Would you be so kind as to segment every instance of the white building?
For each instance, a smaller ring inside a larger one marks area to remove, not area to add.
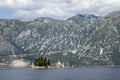
[[[60,68],[64,68],[65,66],[64,67],[64,62],[60,62],[58,59],[58,64],[57,62],[56,67]]]

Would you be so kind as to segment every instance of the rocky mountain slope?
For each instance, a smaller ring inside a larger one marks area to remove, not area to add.
[[[0,62],[9,63],[13,60],[16,59],[25,59],[25,60],[33,62],[33,60],[37,57],[42,56],[46,56],[51,59],[53,63],[57,62],[58,60],[63,61],[70,64],[71,65],[119,65],[120,63],[120,13],[119,11],[117,12],[113,12],[103,17],[92,15],[87,14],[87,15],[78,14],[66,20],[57,20],[49,18],[45,18],[29,19],[0,19]]]

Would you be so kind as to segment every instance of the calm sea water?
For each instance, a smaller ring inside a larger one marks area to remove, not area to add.
[[[0,80],[120,80],[120,67],[87,67],[85,68],[73,68],[61,69],[57,69],[41,70],[37,70],[29,68],[0,68]]]

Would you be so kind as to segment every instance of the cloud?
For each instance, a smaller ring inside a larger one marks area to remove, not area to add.
[[[6,0],[5,3],[7,4],[3,6],[6,7],[6,5],[10,8],[14,8],[17,9],[21,8],[25,8],[29,7],[34,4],[34,1],[32,0]]]
[[[107,14],[108,13],[113,11],[120,10],[120,0],[1,0],[0,3],[0,8],[9,9],[13,9],[16,11],[11,14],[17,17],[33,17],[31,18],[38,17],[50,17],[60,19],[64,19],[69,17],[78,13],[85,14],[89,14],[102,15],[102,16]]]

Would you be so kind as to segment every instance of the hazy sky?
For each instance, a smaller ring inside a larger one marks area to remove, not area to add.
[[[120,10],[120,0],[0,0],[0,18],[30,18],[47,17],[59,19],[64,19],[79,13],[82,14],[93,14],[102,16],[107,14],[108,13],[113,11],[117,11]]]

